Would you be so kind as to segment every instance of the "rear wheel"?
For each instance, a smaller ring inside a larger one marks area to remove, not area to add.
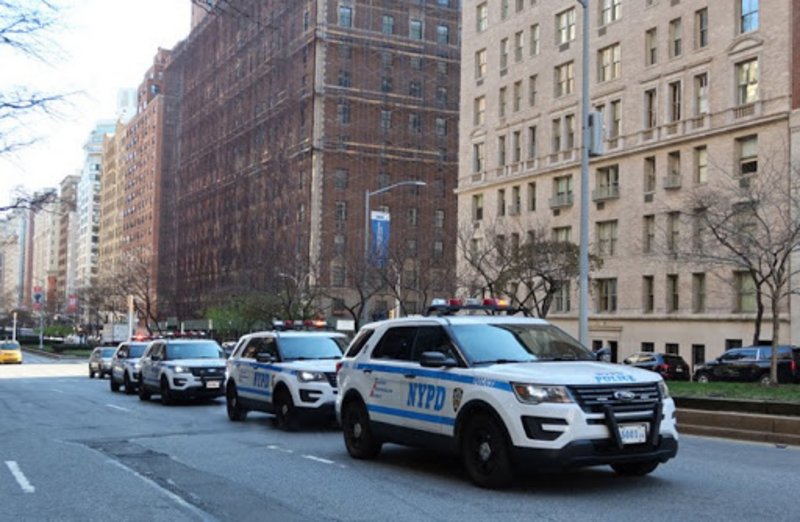
[[[342,423],[342,427],[346,448],[351,457],[358,459],[374,459],[380,453],[382,444],[372,433],[370,425],[369,417],[364,404],[356,400],[350,400],[343,405],[341,417]]]
[[[611,464],[612,469],[619,475],[624,476],[643,476],[648,474],[655,470],[660,465],[658,461],[651,460],[651,461],[634,462]]]
[[[172,405],[174,401],[172,396],[170,387],[166,377],[162,376],[160,383],[160,395],[161,403],[167,406]]]
[[[238,393],[235,383],[231,382],[227,385],[226,394],[226,407],[228,416],[231,421],[238,422],[243,421],[246,419],[248,412],[241,404],[239,400]]]
[[[275,395],[273,403],[276,423],[279,428],[285,430],[290,431],[296,429],[296,412],[290,393],[284,388],[280,388]]]
[[[462,461],[468,473],[476,485],[486,488],[497,488],[504,487],[510,484],[513,478],[513,472],[510,459],[510,454],[504,430],[491,415],[484,413],[478,413],[468,420],[464,430],[461,447]]]
[[[120,386],[116,381],[113,376],[113,374],[109,374],[109,380],[110,390],[113,392],[118,392],[120,388]]]

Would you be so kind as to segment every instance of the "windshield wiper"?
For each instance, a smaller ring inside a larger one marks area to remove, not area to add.
[[[548,357],[544,357],[537,359],[540,361],[544,361],[548,362],[555,361],[575,361],[579,360],[573,355],[568,355],[570,356]]]
[[[525,360],[503,359],[497,359],[493,360],[488,360],[476,361],[472,364],[501,364],[518,363],[533,362],[533,360]]]

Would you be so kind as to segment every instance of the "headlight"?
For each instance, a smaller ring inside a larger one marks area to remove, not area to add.
[[[174,366],[173,368],[173,372],[176,373],[189,373],[189,369],[185,367],[181,366]]]
[[[659,391],[661,395],[662,398],[665,399],[670,397],[670,393],[667,385],[665,381],[664,382],[663,380],[658,382]]]
[[[297,375],[298,380],[301,382],[313,382],[328,381],[324,373],[320,372],[304,371],[300,371]]]
[[[140,370],[141,366],[139,362],[137,362],[133,364],[135,370]]]
[[[573,401],[567,389],[563,386],[552,386],[521,383],[512,383],[512,388],[518,400],[523,403],[530,404],[539,404],[544,402],[553,403],[572,403]]]

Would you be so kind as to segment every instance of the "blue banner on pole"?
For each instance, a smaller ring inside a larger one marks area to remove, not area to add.
[[[372,264],[380,268],[384,267],[388,257],[388,253],[390,230],[390,216],[389,212],[371,211],[371,240],[370,259]]]

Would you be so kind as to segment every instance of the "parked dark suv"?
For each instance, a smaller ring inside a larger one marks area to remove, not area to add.
[[[694,374],[694,380],[698,382],[721,381],[754,382],[759,381],[765,384],[769,383],[770,376],[771,354],[771,346],[751,346],[729,350],[713,361],[709,361],[697,367]],[[800,382],[800,347],[788,346],[778,346],[778,383],[785,383]]]
[[[682,357],[678,355],[647,352],[640,352],[632,355],[624,360],[623,363],[629,365],[644,369],[650,370],[660,374],[666,380],[689,380],[691,373],[689,366]]]

